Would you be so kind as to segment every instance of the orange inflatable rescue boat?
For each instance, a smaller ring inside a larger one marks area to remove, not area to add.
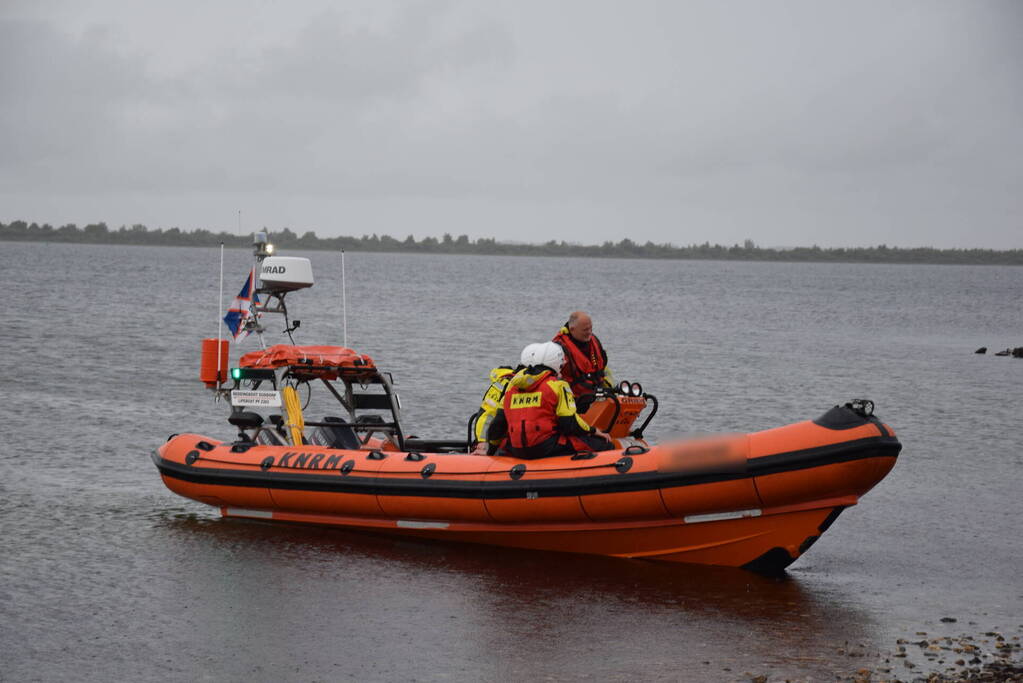
[[[233,405],[228,421],[239,430],[235,439],[221,440],[197,434],[176,434],[152,454],[166,487],[183,496],[219,508],[223,516],[327,525],[437,539],[513,547],[742,567],[765,573],[779,572],[804,553],[847,507],[854,505],[893,468],[901,448],[893,430],[873,415],[873,403],[859,399],[831,409],[818,418],[760,432],[702,437],[657,445],[648,444],[642,433],[656,411],[656,399],[630,383],[599,395],[585,416],[615,438],[616,449],[535,460],[471,454],[472,424],[463,439],[427,440],[406,436],[401,424],[400,405],[389,374],[378,370],[372,359],[345,347],[278,345],[244,354],[226,382],[224,343],[211,340],[204,346],[202,380]],[[307,420],[314,387],[330,401],[322,419]],[[258,290],[282,307],[284,291],[269,274]],[[263,255],[263,273],[274,260]],[[247,323],[258,330],[257,316]],[[632,426],[645,413],[641,428]]]

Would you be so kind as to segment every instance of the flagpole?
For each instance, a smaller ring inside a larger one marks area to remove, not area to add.
[[[257,259],[256,264],[254,264],[250,273],[250,292],[249,309],[252,320],[255,324],[254,328],[257,334],[262,349],[265,350],[267,347],[263,334],[263,329],[259,324],[259,308],[256,302],[257,293],[258,269],[259,259]]]
[[[220,278],[218,304],[218,328],[217,361],[217,380],[218,388],[220,387],[222,374],[221,361],[222,356],[221,349],[222,341],[223,315],[223,294],[224,272],[224,242],[220,242]]]
[[[346,305],[345,269],[345,253],[343,247],[341,250],[341,291],[342,305],[343,327],[343,346],[347,348],[347,328]]]

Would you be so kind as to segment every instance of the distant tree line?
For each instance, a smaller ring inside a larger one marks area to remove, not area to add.
[[[311,231],[299,235],[288,228],[270,231],[272,243],[283,248],[313,250],[350,250],[357,251],[577,257],[776,261],[1023,265],[1023,250],[904,248],[884,245],[848,248],[824,248],[817,246],[780,249],[760,247],[751,240],[730,246],[708,243],[678,246],[668,243],[638,243],[627,238],[617,242],[607,241],[599,245],[584,245],[552,240],[541,244],[526,244],[499,242],[492,238],[469,239],[468,235],[415,238],[410,234],[403,240],[386,235],[370,235],[321,238]],[[104,223],[89,224],[81,228],[72,223],[56,228],[51,225],[14,221],[8,224],[0,223],[0,240],[139,245],[194,246],[216,246],[222,242],[229,247],[251,247],[251,234],[241,236],[225,232],[215,233],[205,229],[183,231],[176,227],[152,230],[141,224],[111,229]]]

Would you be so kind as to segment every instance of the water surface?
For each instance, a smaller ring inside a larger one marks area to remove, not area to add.
[[[636,380],[661,399],[661,411],[647,433],[657,441],[687,432],[756,430],[810,418],[851,397],[872,398],[905,447],[894,470],[779,580],[734,570],[412,541],[337,530],[230,520],[164,489],[148,454],[172,432],[193,431],[230,439],[225,414],[198,382],[199,339],[217,334],[217,250],[2,243],[4,308],[0,389],[6,399],[0,433],[0,679],[336,680],[462,680],[482,678],[737,680],[747,673],[818,680],[847,675],[917,633],[1023,632],[1023,583],[1017,573],[1023,551],[1020,422],[1022,360],[973,355],[975,347],[1023,346],[1023,268],[996,267],[657,261],[367,254],[347,255],[348,344],[371,356],[399,382],[407,431],[430,439],[459,437],[483,393],[489,368],[514,361],[525,343],[549,339],[573,308],[590,310],[618,378]],[[315,289],[291,296],[291,316],[302,320],[299,343],[341,343],[339,255],[310,252],[316,279]],[[228,250],[225,300],[238,291],[251,256]]]

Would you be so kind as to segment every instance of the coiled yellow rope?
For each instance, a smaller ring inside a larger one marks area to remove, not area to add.
[[[286,424],[290,432],[291,436],[292,444],[296,446],[301,446],[303,442],[304,419],[298,394],[295,388],[291,386],[285,386],[281,391],[287,418]]]

